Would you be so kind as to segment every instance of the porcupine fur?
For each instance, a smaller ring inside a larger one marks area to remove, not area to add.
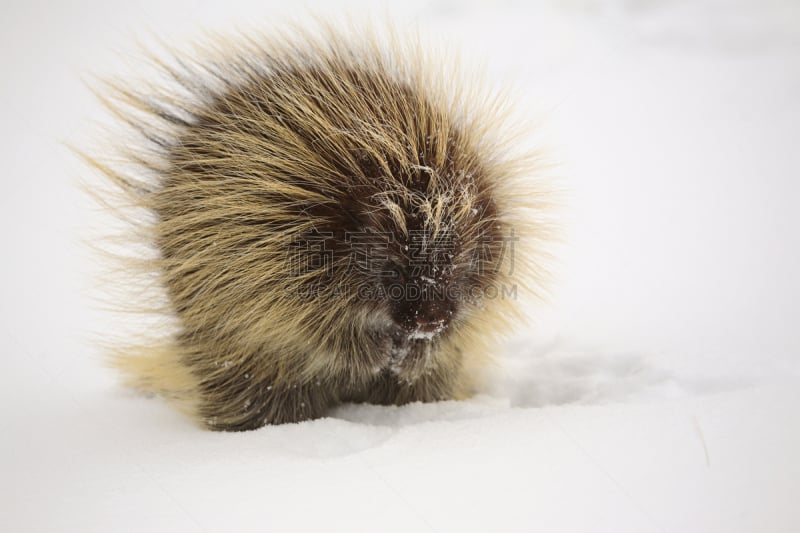
[[[168,305],[161,313],[175,321],[175,328],[156,343],[118,349],[112,360],[133,387],[165,396],[210,430],[241,430],[320,417],[340,402],[400,403],[467,398],[494,342],[516,318],[516,290],[535,289],[544,271],[538,247],[548,232],[540,216],[547,208],[547,190],[536,178],[536,158],[519,149],[503,92],[487,90],[412,38],[353,37],[328,27],[317,36],[305,30],[283,37],[245,36],[212,39],[189,54],[151,55],[158,74],[156,83],[109,82],[97,93],[130,134],[117,140],[113,156],[89,156],[122,198],[97,192],[105,204],[133,206],[141,215],[132,217],[129,235],[155,250],[154,257],[126,262],[129,273],[141,267],[155,277]]]

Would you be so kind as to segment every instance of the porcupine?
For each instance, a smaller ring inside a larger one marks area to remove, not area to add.
[[[156,250],[157,257],[142,262],[157,279],[177,327],[157,345],[121,350],[112,360],[133,386],[171,399],[203,426],[218,430],[241,430],[320,417],[341,402],[401,403],[468,398],[495,340],[515,320],[517,288],[534,287],[544,271],[538,245],[547,233],[546,224],[537,222],[547,206],[547,190],[537,178],[536,158],[518,149],[502,91],[487,90],[435,56],[415,39],[352,37],[327,27],[320,37],[303,31],[289,37],[241,36],[219,40],[188,55],[170,51],[167,58],[152,56],[161,80],[138,91],[133,83],[110,82],[98,94],[135,137],[117,142],[117,164],[97,155],[88,158],[128,202],[144,212],[134,233]]]

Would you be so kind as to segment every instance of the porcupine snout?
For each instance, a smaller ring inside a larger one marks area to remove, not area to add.
[[[429,277],[422,276],[418,279],[412,280],[403,286],[402,297],[392,302],[393,310],[393,318],[400,332],[411,339],[433,338],[446,332],[456,309],[456,303],[449,298],[446,291],[447,287]]]

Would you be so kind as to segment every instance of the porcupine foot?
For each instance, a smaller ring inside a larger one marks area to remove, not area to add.
[[[329,388],[314,384],[291,385],[280,387],[262,382],[257,384],[251,384],[237,397],[237,401],[221,401],[212,397],[201,403],[199,410],[200,416],[209,429],[224,431],[240,431],[256,429],[266,425],[299,422],[319,418],[325,415],[330,408],[337,403]]]

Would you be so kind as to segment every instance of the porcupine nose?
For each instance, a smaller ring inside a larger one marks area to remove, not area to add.
[[[443,332],[447,327],[449,323],[449,312],[445,305],[432,305],[422,307],[415,312],[414,328],[412,333],[421,336],[430,337]]]

